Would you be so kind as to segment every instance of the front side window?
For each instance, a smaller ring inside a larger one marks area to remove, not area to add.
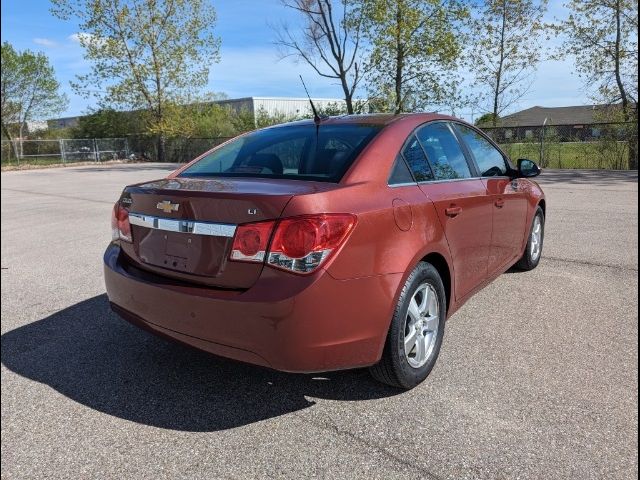
[[[456,127],[460,134],[463,140],[469,148],[478,166],[481,176],[485,177],[492,176],[503,176],[507,174],[508,168],[502,153],[497,149],[485,138],[478,132],[468,127],[456,123]]]
[[[318,128],[312,124],[276,127],[253,132],[235,139],[223,146],[215,149],[181,173],[182,177],[236,177],[287,178],[303,180],[338,182],[360,153],[369,143],[382,127],[377,125],[357,125],[352,124],[322,125]]]
[[[433,123],[425,126],[418,130],[417,135],[432,166],[435,179],[439,180],[462,179],[471,177],[471,173],[465,156],[457,139],[446,123]]]

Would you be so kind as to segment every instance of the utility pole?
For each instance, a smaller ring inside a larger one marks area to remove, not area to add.
[[[544,167],[544,147],[545,131],[545,127],[548,120],[548,118],[545,118],[543,123],[542,126],[541,136],[540,149],[540,165]]]

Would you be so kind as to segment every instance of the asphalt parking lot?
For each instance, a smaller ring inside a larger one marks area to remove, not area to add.
[[[155,338],[118,319],[108,308],[102,277],[102,253],[110,238],[109,212],[123,185],[162,176],[168,171],[161,165],[111,165],[1,173],[2,478],[299,478],[310,476],[322,478],[533,479],[629,479],[638,475],[638,182],[637,173],[548,171],[539,178],[548,198],[545,250],[539,268],[530,273],[508,272],[480,293],[449,321],[438,365],[424,384],[409,392],[400,392],[375,383],[364,370],[315,375],[284,374],[227,361]]]

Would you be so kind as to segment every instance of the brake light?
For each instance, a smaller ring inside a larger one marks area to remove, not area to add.
[[[278,221],[257,222],[238,226],[235,233],[230,259],[237,261],[261,263],[266,259],[268,265],[285,270],[297,273],[310,273],[327,260],[344,242],[356,223],[356,216],[349,214],[322,214],[289,218]],[[269,240],[275,225],[275,231],[269,247]]]
[[[298,273],[310,273],[327,260],[343,243],[355,225],[356,217],[350,214],[323,214],[319,215],[303,216],[281,220],[277,226],[267,259],[267,264],[282,269]]]
[[[237,227],[235,234],[230,258],[237,261],[254,262],[263,262],[265,257],[269,240],[275,221],[267,221],[241,225]]]
[[[111,219],[112,235],[112,240],[121,240],[132,243],[132,237],[128,211],[120,205],[119,200],[114,206]]]

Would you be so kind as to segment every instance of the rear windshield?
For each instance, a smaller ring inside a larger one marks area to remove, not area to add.
[[[185,177],[249,177],[284,178],[333,182],[339,182],[358,155],[379,131],[383,127],[376,125],[343,124],[339,125],[320,125],[318,129],[314,124],[278,127],[261,130],[242,136],[211,152],[180,174]]]

